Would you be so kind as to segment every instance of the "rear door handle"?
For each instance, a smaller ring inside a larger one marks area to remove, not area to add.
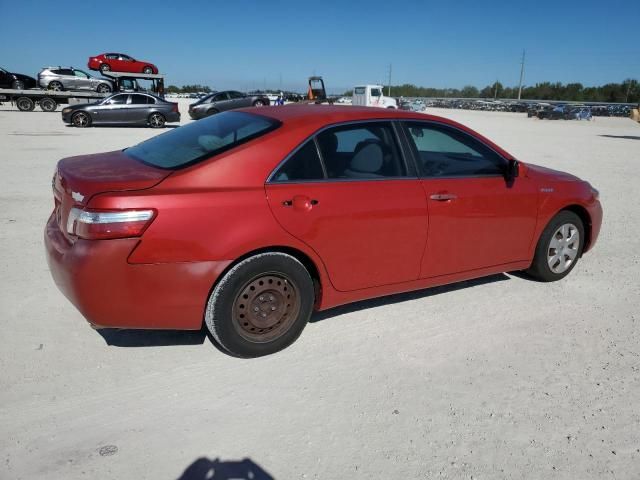
[[[430,199],[432,200],[439,201],[447,201],[457,199],[457,195],[448,193],[437,193],[439,194],[434,194],[430,195]]]
[[[316,199],[311,199],[305,196],[301,195],[297,195],[292,199],[288,199],[281,202],[284,207],[293,207],[304,210],[310,210],[314,206],[318,205],[319,201]]]

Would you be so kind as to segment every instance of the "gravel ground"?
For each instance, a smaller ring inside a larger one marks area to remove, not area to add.
[[[640,477],[640,195],[640,126],[627,119],[599,118],[591,122],[540,121],[518,114],[467,111],[429,110],[465,123],[496,141],[522,160],[576,173],[600,189],[605,215],[599,242],[566,280],[553,284],[535,283],[516,276],[505,275],[350,305],[317,315],[292,347],[278,354],[257,360],[238,360],[219,353],[202,333],[148,332],[113,332],[102,335],[91,329],[52,283],[43,255],[42,231],[53,204],[50,183],[55,163],[62,157],[123,148],[158,133],[147,128],[96,128],[81,130],[63,126],[59,113],[17,112],[6,105],[0,108],[1,179],[0,202],[0,308],[0,478],[202,479],[233,478],[317,479],[361,478],[532,479],[636,479]],[[181,99],[181,110],[186,117],[186,102]]]

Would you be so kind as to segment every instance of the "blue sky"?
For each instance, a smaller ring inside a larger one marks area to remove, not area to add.
[[[640,1],[455,1],[304,1],[155,1],[137,0],[83,1],[74,3],[0,0],[3,40],[0,44],[0,67],[34,76],[44,65],[70,65],[84,69],[89,56],[115,50],[155,63],[167,77],[167,84],[201,83],[212,87],[245,90],[267,87],[305,91],[306,78],[313,74],[323,75],[330,92],[341,92],[359,83],[387,82],[388,65],[392,63],[392,84],[407,83],[435,87],[486,86],[497,79],[507,86],[517,85],[522,48],[526,49],[525,85],[547,80],[595,85],[640,77]]]

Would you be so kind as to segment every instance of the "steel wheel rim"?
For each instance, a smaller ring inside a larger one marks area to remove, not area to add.
[[[74,120],[74,124],[77,126],[86,126],[88,122],[88,118],[86,114],[82,113],[79,113],[75,115]]]
[[[61,91],[62,89],[62,85],[56,82],[51,84],[51,90],[56,91]]]
[[[108,71],[110,70],[110,66],[106,64],[102,64],[100,67],[100,70],[103,71]]]
[[[157,114],[155,114],[151,116],[150,120],[150,124],[155,127],[158,127],[162,125],[162,121],[161,117]]]
[[[105,85],[100,85],[98,88],[98,92],[101,93],[105,93],[110,91],[110,88]]]
[[[580,233],[576,225],[571,223],[567,223],[560,226],[554,233],[551,238],[547,251],[547,260],[549,268],[553,273],[560,274],[568,270],[574,263],[577,258],[580,245]]]
[[[30,104],[28,100],[26,100],[22,99],[18,101],[18,106],[20,110],[25,111],[30,109]]]
[[[234,301],[232,308],[232,320],[235,331],[244,339],[253,343],[265,343],[277,339],[287,332],[298,316],[301,308],[299,291],[294,282],[286,275],[274,272],[258,275],[244,285]]]
[[[148,74],[152,74],[152,69],[147,67],[143,71],[143,73]]]
[[[43,101],[42,101],[40,105],[45,111],[51,111],[55,110],[55,106],[53,101],[48,99]]]

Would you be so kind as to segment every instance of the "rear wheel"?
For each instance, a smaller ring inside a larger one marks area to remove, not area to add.
[[[51,112],[55,111],[57,107],[57,103],[54,99],[47,97],[45,97],[40,100],[39,104],[41,109],[46,112]]]
[[[312,312],[315,298],[313,282],[306,268],[295,258],[288,254],[277,252],[269,252],[250,257],[240,262],[225,274],[212,291],[208,301],[205,316],[207,326],[215,341],[230,354],[246,358],[264,356],[284,349],[296,340],[306,325]]]
[[[23,81],[19,80],[14,80],[11,85],[11,88],[14,89],[19,90],[23,90],[25,86]]]
[[[166,121],[163,115],[159,113],[152,113],[149,117],[148,121],[149,125],[153,128],[160,128],[164,127]]]
[[[33,111],[35,107],[35,104],[31,98],[27,97],[20,97],[16,100],[16,104],[17,108],[21,111]]]
[[[145,66],[142,71],[142,73],[147,74],[152,74],[153,72],[153,71],[152,67],[148,66]]]
[[[105,63],[102,63],[99,68],[100,72],[104,73],[105,72],[110,71],[111,69],[109,65]]]
[[[60,82],[56,81],[53,81],[49,83],[48,88],[50,90],[57,91],[61,91],[64,89],[62,84]]]
[[[584,246],[585,233],[583,223],[579,216],[572,212],[564,210],[558,213],[546,226],[539,239],[536,249],[534,259],[531,266],[526,272],[537,280],[548,282],[559,280],[568,275],[575,266],[582,253]]]
[[[73,114],[72,119],[72,123],[75,127],[82,128],[89,127],[92,122],[91,118],[89,114],[85,112],[77,112]]]
[[[264,106],[264,101],[257,99],[259,100],[254,101],[253,104],[254,107],[260,107]]]

